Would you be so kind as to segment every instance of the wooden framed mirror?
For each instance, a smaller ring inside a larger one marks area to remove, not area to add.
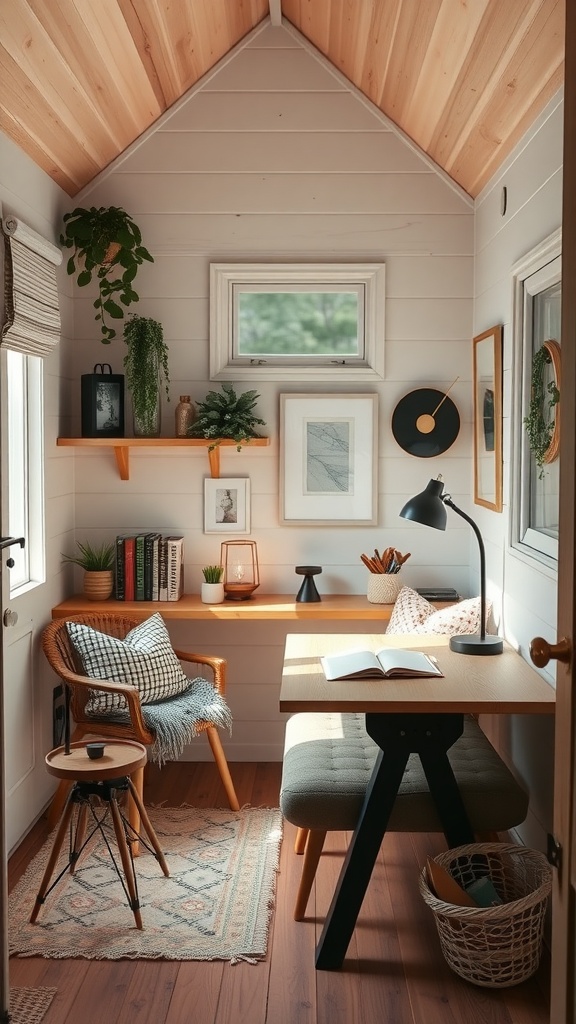
[[[474,503],[498,512],[502,510],[502,325],[497,325],[473,338],[474,445]]]

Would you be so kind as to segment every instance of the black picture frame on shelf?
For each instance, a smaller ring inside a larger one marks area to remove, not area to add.
[[[120,374],[113,374],[110,364],[95,364],[94,373],[81,375],[81,429],[82,437],[104,438],[124,437],[124,376]]]

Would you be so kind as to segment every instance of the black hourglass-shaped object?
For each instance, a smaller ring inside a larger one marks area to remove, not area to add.
[[[298,566],[294,568],[296,573],[304,576],[302,584],[296,598],[296,602],[306,603],[309,602],[317,602],[321,601],[321,597],[317,590],[313,577],[322,572],[322,567],[318,566]]]

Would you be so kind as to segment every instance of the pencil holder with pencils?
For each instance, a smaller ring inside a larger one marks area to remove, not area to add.
[[[396,573],[375,574],[371,573],[368,578],[367,593],[368,601],[372,603],[394,603],[400,591],[404,585],[401,572]]]

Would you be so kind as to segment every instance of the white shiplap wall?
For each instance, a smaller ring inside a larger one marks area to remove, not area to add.
[[[487,560],[496,600],[504,592],[502,613],[504,633],[529,661],[529,641],[537,634],[554,641],[556,636],[556,574],[539,563],[523,560],[509,547],[510,503],[519,481],[514,479],[511,459],[512,415],[512,392],[516,354],[512,328],[512,286],[511,269],[516,262],[561,225],[562,215],[563,103],[559,94],[549,105],[499,173],[476,200],[476,234],[474,304],[474,334],[478,333],[497,323],[504,324],[504,510],[500,515],[475,506],[476,518],[487,540]],[[526,717],[495,720],[484,724],[499,747],[515,765],[531,793],[531,807],[527,822],[518,830],[529,845],[545,848],[545,832],[551,829],[553,746],[553,721]],[[502,186],[507,188],[507,212],[502,216],[500,202]]]
[[[270,448],[222,454],[222,475],[249,476],[252,484],[252,536],[258,544],[263,592],[296,593],[295,564],[321,563],[320,591],[365,593],[367,576],[358,555],[391,544],[412,554],[405,580],[412,585],[452,585],[469,594],[469,530],[456,516],[442,535],[399,520],[401,505],[441,471],[458,504],[470,508],[473,205],[291,30],[267,28],[256,33],[94,184],[74,201],[74,205],[123,205],[135,218],[156,261],[142,268],[136,285],[141,297],[137,312],[161,320],[170,350],[172,404],[164,408],[164,435],[173,433],[173,408],[182,392],[201,400],[213,385],[208,381],[209,263],[215,261],[383,260],[386,264],[386,379],[362,389],[380,395],[378,528],[280,528],[278,504],[278,395],[283,391],[351,391],[346,383],[307,388],[262,382],[258,406],[272,441]],[[209,470],[205,453],[149,449],[131,455],[131,481],[120,482],[111,453],[76,450],[66,454],[76,464],[76,527],[78,536],[96,540],[123,532],[155,530],[185,534],[185,590],[199,591],[201,566],[218,558],[219,538],[202,533],[203,481]],[[172,629],[177,642],[226,655],[230,663],[230,699],[236,724],[227,751],[232,759],[256,760],[282,756],[283,725],[276,707],[284,628],[273,625],[255,629],[187,624]],[[404,454],[391,437],[390,417],[397,400],[416,386],[446,388],[459,376],[452,393],[463,424],[456,444],[441,459],[419,460]],[[92,314],[92,295],[83,290],[75,295],[75,341],[69,348],[67,363],[73,434],[79,430],[79,376],[104,358],[122,370],[123,342],[103,349]],[[189,757],[205,756],[203,744],[190,748]]]

